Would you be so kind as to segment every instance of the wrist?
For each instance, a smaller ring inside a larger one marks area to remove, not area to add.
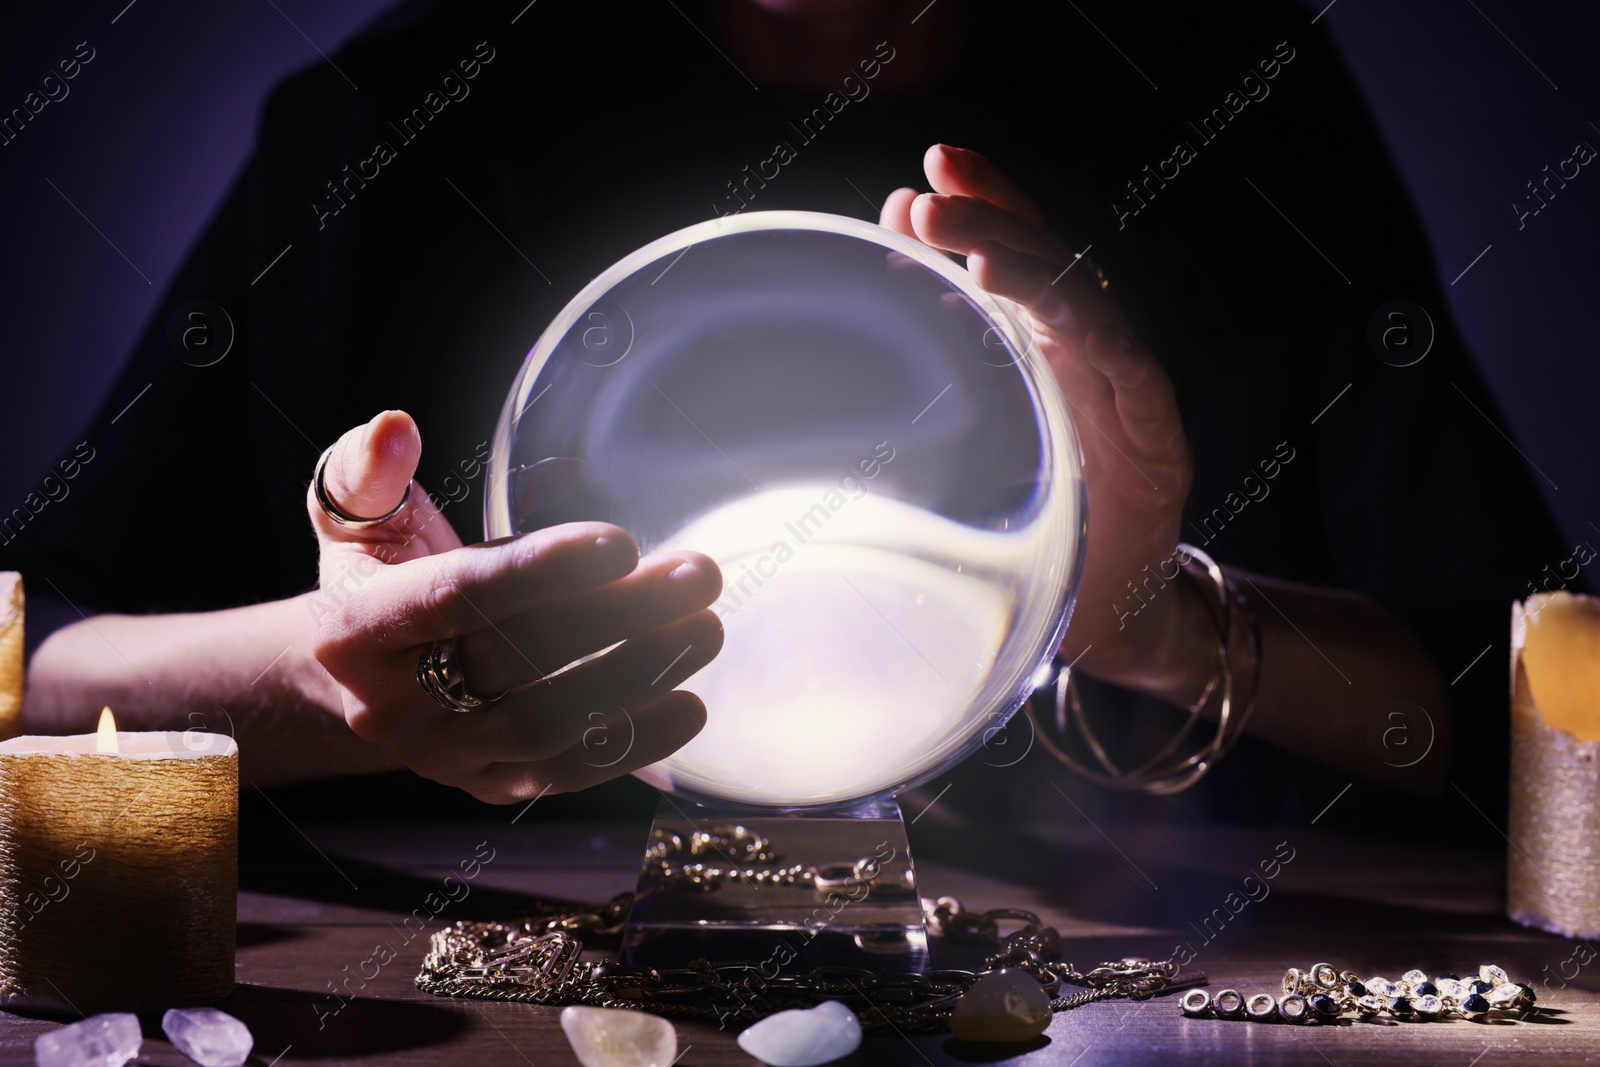
[[[283,669],[280,685],[291,699],[324,712],[343,721],[344,715],[342,689],[314,655],[316,622],[314,592],[300,595],[281,602],[287,625],[285,639],[290,642],[280,665]]]
[[[1144,693],[1179,706],[1188,707],[1200,698],[1218,668],[1218,625],[1214,597],[1200,586],[1185,568],[1127,626],[1127,639],[1115,649],[1084,659],[1086,672],[1112,684]]]

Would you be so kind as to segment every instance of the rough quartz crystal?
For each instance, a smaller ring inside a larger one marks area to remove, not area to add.
[[[677,1038],[673,1026],[664,1018],[638,1011],[582,1006],[570,1006],[563,1009],[560,1016],[561,1026],[582,1067],[671,1067],[677,1056]]]
[[[814,1067],[850,1054],[860,1045],[862,1037],[859,1021],[849,1007],[838,1001],[826,1001],[811,1009],[782,1011],[756,1023],[738,1035],[737,1042],[744,1051],[772,1067]]]
[[[36,1067],[121,1067],[140,1053],[142,1037],[137,1017],[129,1013],[110,1013],[92,1016],[42,1035],[34,1041]]]
[[[956,1005],[950,1020],[951,1034],[959,1040],[981,1042],[1019,1042],[1031,1040],[1048,1028],[1051,1020],[1050,1000],[1037,979],[1021,969],[1003,968],[980,975]]]
[[[162,1028],[172,1044],[202,1067],[238,1067],[246,1062],[253,1046],[253,1037],[244,1023],[229,1014],[213,1008],[169,1009],[163,1017]]]

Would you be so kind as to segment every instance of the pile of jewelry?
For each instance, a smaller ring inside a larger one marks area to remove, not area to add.
[[[1320,963],[1305,971],[1292,967],[1284,974],[1281,997],[1262,992],[1247,996],[1235,989],[1222,989],[1213,996],[1201,989],[1189,989],[1179,1002],[1185,1016],[1262,1021],[1331,1022],[1351,1011],[1368,1020],[1384,1014],[1405,1021],[1430,1021],[1455,1016],[1477,1021],[1488,1019],[1492,1012],[1516,1012],[1530,1010],[1537,999],[1532,987],[1511,981],[1504,969],[1491,963],[1480,966],[1475,977],[1465,978],[1453,973],[1431,977],[1417,969],[1409,970],[1396,982],[1378,976],[1363,980],[1351,971],[1339,971],[1330,964]]]

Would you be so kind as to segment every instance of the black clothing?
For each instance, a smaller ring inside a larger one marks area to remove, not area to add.
[[[445,512],[468,542],[481,534],[481,484],[465,485],[461,472],[491,437],[504,395],[539,331],[586,281],[649,239],[738,207],[811,209],[876,219],[875,203],[898,185],[924,186],[919,161],[934,141],[977,148],[1031,192],[1072,247],[1091,245],[1137,331],[1171,373],[1199,466],[1184,534],[1224,562],[1270,575],[1370,594],[1411,626],[1448,680],[1489,644],[1487,660],[1453,690],[1459,777],[1488,812],[1503,788],[1509,606],[1545,566],[1567,556],[1520,458],[1484,420],[1496,411],[1452,323],[1419,225],[1376,132],[1332,47],[1297,5],[1260,0],[1224,5],[1094,2],[1073,5],[969,5],[957,70],[923,95],[895,98],[864,79],[837,92],[757,90],[697,30],[716,36],[712,10],[697,4],[544,3],[512,22],[507,5],[457,1],[400,5],[339,52],[282,83],[264,109],[257,149],[162,303],[87,438],[99,454],[74,483],[73,501],[49,508],[0,558],[28,577],[31,638],[79,616],[69,608],[50,622],[51,585],[88,613],[211,609],[284,597],[314,586],[316,551],[302,498],[319,450],[384,407],[410,411],[424,435],[420,481],[442,497],[465,491]],[[232,353],[212,367],[190,367],[170,351],[166,327],[175,307],[198,298],[223,306],[238,330]],[[1382,363],[1366,343],[1368,316],[1394,298],[1425,307],[1438,333],[1426,359],[1403,369]],[[1214,777],[1307,783],[1308,805],[1334,792],[1289,756],[1240,751]],[[753,180],[781,142],[794,154],[774,178]],[[109,421],[149,382],[149,394],[114,426]],[[1283,463],[1264,483],[1262,463]]]

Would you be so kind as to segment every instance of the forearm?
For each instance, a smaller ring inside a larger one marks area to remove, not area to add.
[[[343,720],[338,688],[309,652],[313,622],[305,596],[210,613],[145,616],[104,615],[92,617],[53,633],[37,650],[29,666],[23,729],[32,733],[57,734],[93,731],[100,707],[111,705],[122,730],[207,730],[233,733],[240,745],[242,782],[263,786],[390,768],[376,749],[353,734]]]
[[[1249,733],[1286,750],[1354,775],[1430,794],[1442,788],[1449,761],[1450,721],[1446,688],[1425,649],[1386,609],[1358,593],[1305,586],[1224,567],[1253,610],[1260,632],[1261,676]],[[1127,670],[1111,680],[1185,706],[1197,699],[1218,665],[1215,627],[1196,585],[1180,579],[1174,609],[1161,618],[1167,629],[1159,645],[1168,652],[1157,663]]]

